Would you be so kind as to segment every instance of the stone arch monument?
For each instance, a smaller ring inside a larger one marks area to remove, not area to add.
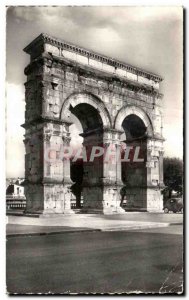
[[[73,213],[70,201],[71,194],[70,187],[72,183],[70,177],[70,160],[64,157],[60,159],[60,147],[68,147],[70,143],[70,135],[69,128],[72,123],[72,114],[80,121],[83,130],[82,134],[84,147],[102,145],[105,149],[111,144],[119,150],[122,142],[131,147],[139,146],[144,156],[144,160],[141,164],[123,163],[119,160],[114,163],[106,163],[102,160],[94,166],[91,162],[84,163],[83,188],[83,195],[84,199],[83,212],[111,214],[125,212],[120,206],[120,191],[124,186],[129,210],[161,211],[163,206],[161,191],[163,187],[163,149],[162,122],[162,96],[159,92],[159,84],[163,79],[159,76],[145,71],[108,57],[93,52],[42,33],[23,50],[30,55],[30,64],[24,69],[27,80],[25,84],[25,97],[26,101],[25,124],[21,125],[25,128],[25,192],[27,200],[27,213],[44,214],[58,214]],[[51,160],[47,154],[47,149],[53,149],[53,154],[57,159]],[[127,139],[122,141],[123,133]]]

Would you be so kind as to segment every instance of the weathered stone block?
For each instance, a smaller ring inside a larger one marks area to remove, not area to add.
[[[93,67],[98,69],[102,69],[102,62],[89,58],[89,65]]]
[[[76,59],[77,62],[83,64],[88,64],[88,58],[84,56],[77,54]]]
[[[127,72],[126,75],[127,78],[132,80],[135,81],[137,80],[137,75],[129,72]]]

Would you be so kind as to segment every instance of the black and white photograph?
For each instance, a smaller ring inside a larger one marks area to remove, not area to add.
[[[185,209],[184,196],[183,136],[184,120],[183,70],[184,52],[184,21],[185,9],[181,6],[81,6],[18,6],[6,6],[6,93],[5,97],[6,177],[6,294],[11,295],[138,295],[142,294],[169,295],[182,295],[185,291],[183,218]]]

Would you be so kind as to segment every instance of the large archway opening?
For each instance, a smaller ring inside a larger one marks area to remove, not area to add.
[[[146,207],[146,196],[145,192],[147,185],[147,171],[146,167],[147,155],[147,128],[144,123],[142,119],[138,116],[131,113],[125,117],[122,123],[122,127],[125,133],[122,136],[122,140],[124,152],[125,152],[127,148],[128,157],[127,161],[122,161],[122,180],[124,184],[122,191],[122,205],[126,205],[125,206],[127,210],[140,210]]]
[[[95,197],[95,201],[102,200],[102,194],[97,187],[100,182],[100,180],[103,176],[103,165],[100,159],[96,158],[92,161],[89,160],[93,146],[102,146],[103,142],[103,124],[102,119],[97,109],[91,105],[87,103],[80,103],[73,107],[71,103],[69,107],[70,115],[70,121],[74,124],[70,126],[70,130],[71,140],[70,145],[73,149],[73,155],[70,162],[70,176],[73,183],[71,187],[72,197],[72,208],[79,209],[86,206],[89,207],[90,205],[88,203],[91,197]]]
[[[78,159],[75,161],[73,161],[73,157],[70,161],[70,176],[71,180],[73,183],[71,187],[71,208],[74,209],[78,209],[82,208],[83,202],[82,186],[83,176],[83,161],[82,159]],[[75,150],[77,149],[81,149],[82,151],[83,143],[83,137],[79,135],[83,132],[81,123],[79,121],[72,113],[72,117],[73,123],[69,128],[71,141],[70,142],[70,147]]]

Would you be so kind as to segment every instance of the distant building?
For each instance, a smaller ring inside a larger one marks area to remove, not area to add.
[[[7,178],[6,179],[6,187],[11,184],[22,184],[22,182],[26,179],[18,177],[14,178],[9,178],[11,177]]]
[[[19,176],[16,180],[15,179],[13,183],[18,185],[22,185],[22,183],[23,183],[25,179],[23,178],[19,178]]]
[[[24,192],[24,187],[18,184],[11,184],[7,187],[6,191],[6,195],[7,197],[11,196],[15,198],[20,197],[25,197]]]
[[[6,207],[7,211],[14,209],[24,210],[26,207],[26,200],[24,192],[24,186],[20,185],[18,180],[17,183],[18,184],[14,183],[9,184],[6,190]]]

